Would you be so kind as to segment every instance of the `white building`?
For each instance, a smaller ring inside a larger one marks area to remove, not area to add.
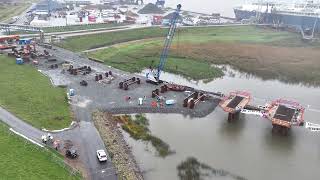
[[[119,0],[100,0],[100,3],[103,4],[115,4],[119,3]]]

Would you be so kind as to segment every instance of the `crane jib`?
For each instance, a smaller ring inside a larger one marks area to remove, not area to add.
[[[168,33],[167,34],[164,45],[160,58],[160,63],[157,69],[156,80],[159,81],[161,72],[164,68],[168,55],[170,47],[172,43],[173,38],[175,34],[177,26],[176,24],[180,14],[181,5],[178,5],[176,10],[173,15],[173,18],[172,18]]]

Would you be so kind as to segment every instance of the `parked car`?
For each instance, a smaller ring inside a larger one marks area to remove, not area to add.
[[[104,150],[97,150],[96,154],[97,152],[97,157],[100,162],[104,162],[107,161],[107,156]]]
[[[80,83],[81,86],[87,86],[89,84],[84,80],[83,79]]]
[[[69,149],[67,150],[66,151],[66,157],[68,157],[72,159],[77,158],[78,154],[76,150],[74,149]]]

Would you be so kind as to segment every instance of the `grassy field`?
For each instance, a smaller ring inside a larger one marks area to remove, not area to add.
[[[43,75],[39,73],[36,69],[29,65],[16,65],[15,60],[4,55],[0,55],[0,105],[32,125],[38,128],[55,129],[61,129],[69,126],[71,122],[71,115],[68,103],[67,104],[65,89],[52,86],[49,79]]]
[[[296,38],[300,36],[292,33],[284,32],[279,32],[267,29],[262,29],[251,26],[243,26],[241,27],[205,27],[186,28],[178,29],[175,37],[175,41],[191,41],[196,43],[200,43],[210,41],[237,42],[262,43],[271,43],[276,42],[280,45],[283,40],[283,44],[294,46],[304,45]],[[112,32],[82,36],[69,38],[65,41],[58,45],[67,49],[74,51],[82,51],[106,46],[129,41],[152,38],[161,37],[161,41],[165,37],[167,30],[159,27],[155,27],[151,28],[147,28],[127,30],[126,31]]]
[[[20,1],[22,2],[15,4],[17,5],[1,5],[0,3],[0,22],[6,21],[10,20],[11,17],[17,16],[21,14],[23,12],[28,8],[30,7],[32,3],[38,1],[36,0],[28,0],[26,1]]]
[[[107,64],[119,69],[129,72],[140,72],[142,70],[151,66],[155,68],[158,63],[159,65],[160,50],[161,52],[160,45],[163,42],[159,40],[156,41],[154,40],[141,43],[131,43],[123,45],[116,46],[108,49],[102,50],[95,52],[89,54],[90,57],[101,60]],[[195,80],[215,78],[223,75],[223,73],[220,69],[213,67],[208,63],[203,61],[197,61],[193,59],[187,57],[171,56],[168,59],[165,67],[165,71],[181,75],[187,78],[190,78]]]
[[[280,33],[262,29],[257,29],[254,27],[226,27],[210,28],[197,28],[179,29],[173,43],[173,49],[174,49],[170,55],[165,68],[165,71],[182,75],[185,77],[196,80],[205,79],[213,79],[222,76],[223,74],[221,70],[212,66],[211,67],[211,62],[199,60],[197,57],[191,57],[183,50],[179,51],[180,47],[185,44],[201,44],[209,42],[236,42],[259,43],[270,43],[287,39],[291,39],[295,34],[285,33],[286,32]],[[104,61],[107,64],[119,69],[130,72],[138,72],[150,66],[156,67],[158,63],[163,42],[162,38],[139,42],[135,42],[112,47],[108,49],[97,51],[89,54],[90,57]],[[165,34],[165,30],[158,28],[153,28],[151,29],[144,29],[137,31],[135,30],[125,31],[130,33],[125,35],[125,32],[118,32],[115,34],[122,34],[121,38],[116,38],[117,42],[140,39],[142,35],[140,31],[148,31],[147,38],[152,37],[149,31],[154,31],[154,37],[160,36]],[[66,46],[76,47],[73,50],[81,50],[91,48],[88,43],[82,47],[74,44],[74,41],[81,41],[82,39],[72,40],[66,40],[71,43]],[[109,44],[107,45],[117,43],[111,39],[104,41],[104,45]],[[96,42],[95,46],[98,47],[100,46],[99,42]],[[249,30],[250,34],[247,33]]]
[[[59,46],[70,50],[80,52],[78,51],[83,51],[88,49],[92,49],[106,46],[119,43],[135,40],[143,39],[148,38],[159,37],[163,36],[163,32],[165,32],[158,28],[143,28],[145,29],[125,30],[127,31],[112,32],[97,34],[86,35],[68,38],[67,40],[59,44],[56,44]]]
[[[49,27],[45,27],[41,29],[46,33],[61,32],[75,31],[84,30],[96,29],[103,28],[112,29],[116,28],[120,26],[124,26],[129,24],[86,24],[84,25],[73,25],[65,26]],[[18,31],[13,31],[15,32],[9,32],[12,34],[37,34],[38,32],[19,31]]]
[[[238,26],[236,27],[205,27],[187,28],[179,29],[174,40],[165,69],[165,71],[185,76],[195,80],[204,79],[212,79],[222,75],[221,70],[211,66],[213,64],[227,64],[232,66],[240,71],[256,75],[265,79],[279,79],[286,82],[295,83],[305,83],[309,85],[320,85],[320,72],[316,69],[320,69],[320,63],[317,59],[320,55],[319,50],[320,42],[306,42],[302,41],[300,35],[291,32],[279,31],[267,28],[259,28],[252,26]],[[152,65],[155,67],[158,64],[166,29],[156,28],[144,28],[146,29],[132,30],[69,38],[59,46],[75,51],[80,51],[104,46],[113,45],[109,48],[89,53],[88,56],[102,61],[116,68],[131,72],[138,72]]]
[[[7,126],[0,122],[0,157],[1,161],[0,166],[0,179],[12,180],[23,179],[42,180],[44,179],[49,180],[53,180],[62,179],[69,180],[82,179],[78,176],[71,176],[67,170],[61,167],[58,163],[63,163],[63,159],[57,156],[57,158],[53,160],[52,152],[43,150],[28,142],[28,143],[23,139],[13,134],[9,131]]]
[[[257,29],[254,27],[239,27],[235,28],[229,27],[227,28],[210,28],[205,31],[203,29],[196,34],[188,32],[180,33],[180,36],[175,38],[165,69],[166,71],[192,78],[196,80],[201,79],[209,79],[221,76],[221,71],[209,65],[212,64],[227,64],[232,66],[240,71],[256,75],[265,79],[279,79],[286,82],[295,83],[304,83],[310,85],[320,85],[320,72],[316,69],[320,69],[320,63],[317,59],[320,55],[318,42],[309,43],[303,42],[297,34],[286,32],[280,32],[264,29]],[[113,46],[107,49],[97,51],[89,53],[90,57],[104,61],[107,64],[120,69],[131,72],[138,72],[148,67],[152,64],[158,64],[163,42],[162,39],[152,39],[131,43],[127,43]]]

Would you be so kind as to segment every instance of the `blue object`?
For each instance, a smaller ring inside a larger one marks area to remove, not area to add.
[[[20,39],[19,42],[20,45],[24,45],[31,44],[32,39]]]
[[[20,65],[24,63],[23,59],[21,58],[16,58],[16,64]]]
[[[168,19],[164,19],[163,18],[162,25],[167,26],[171,25],[170,24],[170,20]]]
[[[173,105],[177,102],[175,100],[166,100],[166,105]]]
[[[70,89],[69,91],[69,95],[72,96],[76,95],[75,94],[75,90],[74,89]]]
[[[155,78],[158,82],[160,79],[160,75],[162,70],[163,71],[168,55],[171,44],[176,30],[177,26],[176,24],[180,14],[181,9],[181,5],[180,3],[177,7],[176,11],[175,11],[171,21],[170,27],[166,37],[165,43],[160,57],[160,63],[157,69],[157,73]]]

